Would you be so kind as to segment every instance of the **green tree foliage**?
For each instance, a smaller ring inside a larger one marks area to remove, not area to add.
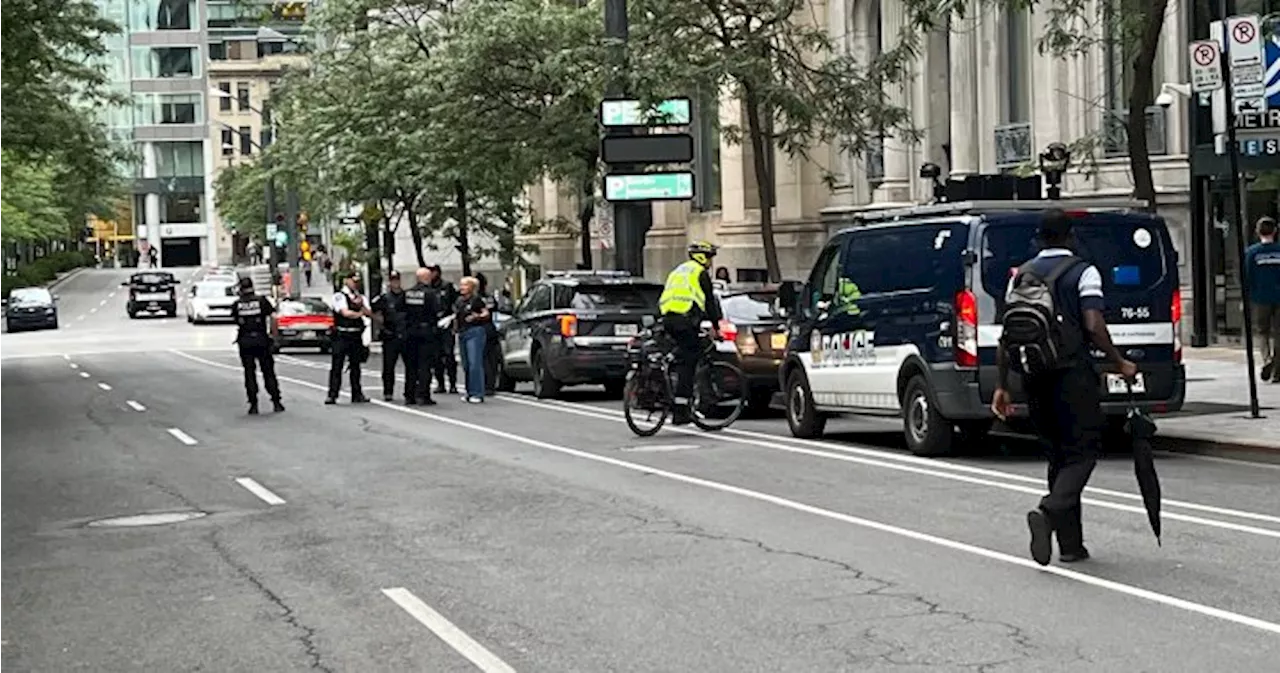
[[[304,180],[296,173],[273,171],[269,167],[279,151],[273,145],[255,161],[238,164],[221,169],[214,183],[214,203],[225,226],[259,241],[265,240],[267,223],[275,214],[267,212],[266,191],[268,177],[274,173],[276,180],[276,206],[278,212],[283,212],[285,189],[292,184],[298,195],[300,209],[306,212],[312,221],[323,220],[334,212],[334,204],[317,182]]]
[[[67,213],[57,205],[58,199],[55,193],[55,170],[46,164],[36,164],[14,155],[6,148],[0,155],[2,170],[2,197],[0,201],[0,220],[4,221],[1,231],[4,243],[55,239],[66,234]]]
[[[744,105],[745,129],[732,124],[721,129],[730,141],[750,143],[761,204],[774,203],[774,176],[768,158],[771,145],[793,156],[805,155],[813,148],[830,144],[860,155],[873,140],[892,130],[911,137],[908,110],[890,103],[883,92],[904,85],[920,32],[935,27],[937,2],[920,0],[897,44],[865,63],[842,51],[827,29],[812,21],[810,4],[802,0],[636,0],[631,3],[632,25],[627,57],[635,91],[674,94],[695,90],[728,91]],[[770,207],[760,208],[763,251],[770,279],[781,280]]]

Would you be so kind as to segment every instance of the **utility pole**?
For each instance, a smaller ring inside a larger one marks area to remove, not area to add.
[[[289,286],[287,290],[290,297],[299,297],[301,293],[301,283],[299,261],[299,229],[297,225],[299,213],[298,196],[295,189],[287,188],[285,198],[285,219],[284,223],[287,240],[286,245],[286,258],[290,279]]]
[[[260,148],[263,152],[263,166],[267,173],[265,192],[266,210],[264,223],[274,223],[277,215],[275,182],[270,163],[270,155],[264,151],[271,145],[273,138],[271,131],[271,116],[270,107],[264,106],[261,114],[263,125]],[[278,258],[277,247],[272,237],[267,237],[265,242],[269,247],[270,254],[266,260],[269,266],[269,277],[274,277],[278,264]]]
[[[645,237],[652,224],[652,206],[648,203],[615,202],[606,206],[614,208],[615,265],[618,270],[625,270],[638,277],[644,275],[644,253]],[[623,99],[627,97],[627,75],[629,71],[627,44],[629,29],[626,0],[604,0],[604,24],[606,38],[612,41],[612,77],[606,92],[608,98]],[[610,128],[605,131],[609,135],[635,135],[631,129]]]
[[[1245,247],[1246,233],[1243,208],[1243,188],[1239,165],[1239,148],[1237,140],[1233,90],[1233,80],[1230,63],[1230,52],[1233,39],[1226,20],[1235,13],[1235,0],[1222,0],[1222,12],[1223,28],[1223,50],[1220,58],[1224,84],[1224,101],[1226,117],[1227,150],[1229,163],[1232,199],[1232,215],[1235,225],[1237,254],[1243,307],[1244,337],[1246,353],[1248,386],[1250,402],[1250,414],[1252,418],[1261,418],[1257,391],[1256,370],[1253,348],[1253,332],[1252,309],[1247,277]],[[1218,9],[1218,3],[1210,3],[1214,10]]]

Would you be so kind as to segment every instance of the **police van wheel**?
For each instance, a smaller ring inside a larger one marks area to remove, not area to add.
[[[938,456],[947,454],[951,450],[953,443],[953,431],[952,424],[940,415],[924,377],[916,374],[908,382],[902,400],[903,408],[904,434],[908,449],[916,456]]]
[[[807,439],[820,438],[823,434],[827,417],[815,408],[811,391],[804,372],[798,369],[788,376],[786,409],[788,425],[793,436]]]

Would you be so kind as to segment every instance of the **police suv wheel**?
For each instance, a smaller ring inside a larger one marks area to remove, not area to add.
[[[798,368],[789,374],[786,392],[786,409],[788,425],[793,436],[807,439],[820,438],[823,434],[827,417],[815,408],[811,391],[808,386],[807,378],[802,370]]]
[[[908,449],[916,456],[938,456],[947,454],[952,448],[953,436],[952,424],[939,414],[925,378],[917,374],[908,381],[902,399],[904,434]]]
[[[535,396],[540,399],[554,398],[559,393],[560,385],[546,366],[544,357],[540,351],[533,355],[533,379]]]

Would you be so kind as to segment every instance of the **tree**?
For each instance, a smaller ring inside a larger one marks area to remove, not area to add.
[[[908,25],[895,46],[865,63],[840,51],[827,29],[808,20],[809,5],[803,0],[640,0],[632,4],[633,21],[627,63],[633,90],[660,92],[665,85],[673,95],[683,90],[728,91],[745,106],[746,129],[731,125],[722,129],[729,141],[750,143],[760,202],[761,235],[768,273],[773,281],[782,279],[773,230],[774,176],[768,153],[774,146],[793,156],[806,156],[811,148],[833,144],[852,154],[861,154],[873,140],[889,130],[913,137],[907,110],[888,101],[882,91],[903,85],[917,45],[917,31],[934,27],[936,4],[926,0],[910,0],[923,6],[912,10]]]
[[[266,167],[271,162],[261,157],[276,157],[276,149],[270,146],[258,160],[229,166],[221,170],[214,182],[214,203],[225,226],[260,241],[266,239],[266,224],[274,217],[274,213],[268,213],[266,203],[266,186],[269,175],[276,175],[277,209],[283,202],[283,197],[286,187],[293,186],[299,197],[299,207],[313,220],[323,220],[333,212],[334,207],[327,195],[312,182],[298,179],[297,175],[280,171],[273,171]],[[289,179],[297,180],[290,184]]]
[[[58,238],[66,234],[67,212],[57,205],[57,197],[55,193],[55,169],[47,164],[37,164],[13,154],[6,148],[0,153],[3,177],[2,197],[0,201],[0,218],[4,222],[0,233],[5,243],[47,240]]]

